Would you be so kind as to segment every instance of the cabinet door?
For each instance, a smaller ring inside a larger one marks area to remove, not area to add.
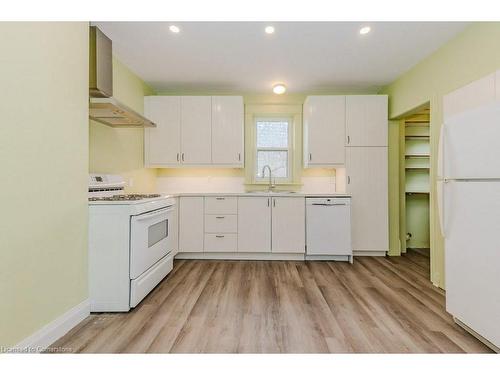
[[[346,96],[346,146],[388,146],[388,105],[387,96],[383,95],[356,95],[356,96]]]
[[[238,197],[238,252],[271,252],[271,198],[265,197]]]
[[[345,164],[345,152],[344,148],[345,130],[345,96],[309,96],[306,100],[303,111],[304,121],[304,167],[315,167],[341,165]]]
[[[145,151],[145,162],[146,166],[159,166],[178,165],[180,158],[180,137],[181,115],[180,97],[172,96],[149,96],[144,98],[144,110],[145,116],[157,124],[157,128],[146,128],[144,133]]]
[[[203,252],[204,246],[204,197],[181,197],[179,201],[179,252]]]
[[[181,159],[183,164],[200,165],[207,164],[211,164],[211,97],[205,96],[183,96],[181,99]]]
[[[351,211],[352,219],[352,246],[354,251],[388,251],[388,158],[387,147],[347,147],[346,152],[347,186],[347,192],[352,195]]]
[[[243,98],[240,96],[212,96],[212,163],[238,167],[243,167],[244,143],[243,128],[244,130],[244,111]]]
[[[272,253],[305,253],[305,198],[281,197],[274,197],[272,200]]]

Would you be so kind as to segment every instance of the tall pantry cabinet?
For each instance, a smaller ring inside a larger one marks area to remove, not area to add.
[[[352,195],[351,213],[352,221],[352,243],[355,254],[362,255],[384,255],[389,249],[388,188],[388,101],[386,95],[360,95],[346,97],[346,136],[345,140],[346,160],[346,192]]]
[[[388,101],[386,95],[354,95],[350,96],[334,95],[308,96],[304,104],[303,167],[346,168],[346,192],[352,195],[351,215],[352,225],[352,242],[355,255],[383,255],[389,250],[388,219]]]

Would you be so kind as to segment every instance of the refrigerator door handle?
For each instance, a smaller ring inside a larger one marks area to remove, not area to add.
[[[445,216],[444,207],[445,201],[444,203],[445,197],[445,186],[448,182],[447,180],[437,181],[437,196],[438,214],[440,227],[440,231],[443,238],[446,238],[445,223]]]
[[[437,169],[438,167],[437,174],[438,178],[444,178],[444,143],[445,128],[445,124],[444,122],[441,126],[438,144],[438,152]]]

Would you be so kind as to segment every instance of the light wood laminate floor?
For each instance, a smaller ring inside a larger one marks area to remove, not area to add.
[[[76,352],[97,353],[145,352],[164,353],[330,353],[434,353],[491,352],[488,348],[455,324],[445,311],[444,292],[429,283],[429,261],[425,252],[409,250],[406,255],[399,257],[356,257],[353,265],[341,262],[248,261],[176,261],[173,272],[136,308],[128,313],[112,313],[93,314],[53,345]]]

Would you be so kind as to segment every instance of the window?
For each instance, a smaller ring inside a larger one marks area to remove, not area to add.
[[[286,182],[291,180],[291,156],[292,122],[292,118],[255,118],[256,136],[256,144],[255,179],[258,181],[267,179],[269,177],[267,169],[263,176],[261,171],[265,165],[269,165],[272,171],[272,175],[277,181]]]

